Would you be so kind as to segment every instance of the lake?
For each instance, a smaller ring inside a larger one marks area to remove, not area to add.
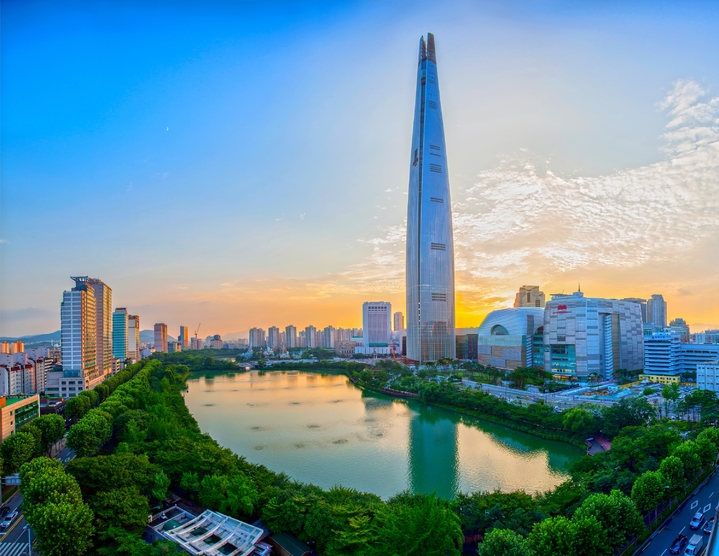
[[[341,485],[376,494],[385,499],[403,490],[425,493],[434,492],[449,500],[458,492],[523,490],[530,493],[548,490],[567,479],[566,468],[584,453],[579,448],[560,442],[544,440],[522,432],[439,408],[429,407],[413,400],[398,399],[361,390],[342,375],[284,371],[268,372],[262,375],[254,371],[237,374],[212,374],[189,379],[185,401],[202,430],[250,462],[263,464],[275,472],[284,472],[297,481],[312,483],[324,488]]]

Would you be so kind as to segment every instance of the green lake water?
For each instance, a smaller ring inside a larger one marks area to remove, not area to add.
[[[464,416],[449,410],[429,407],[412,400],[402,400],[364,391],[353,384],[343,375],[326,375],[304,372],[269,372],[263,375],[254,371],[240,374],[219,374],[190,379],[185,397],[187,405],[203,431],[251,462],[263,464],[274,471],[286,473],[294,479],[328,488],[334,485],[342,485],[377,494],[385,499],[405,489],[426,493],[434,491],[442,497],[451,498],[459,491],[493,490],[538,492],[547,490],[566,480],[566,467],[582,455],[582,450],[564,443],[544,440],[503,426]]]

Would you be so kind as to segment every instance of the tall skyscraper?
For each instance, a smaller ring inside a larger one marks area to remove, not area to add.
[[[154,326],[154,348],[155,352],[168,353],[167,325],[163,323],[156,323]]]
[[[88,281],[88,276],[72,277],[76,284],[72,290],[63,292],[63,300],[61,306],[61,336],[63,375],[67,377],[71,376],[87,378],[91,380],[97,377],[98,373],[96,344],[97,340],[96,311],[95,291]]]
[[[538,286],[534,286],[522,285],[515,297],[514,308],[527,307],[538,307],[542,308],[545,307],[545,296],[543,292],[541,292]]]
[[[395,312],[393,317],[394,321],[393,323],[394,325],[394,332],[399,331],[404,329],[404,316],[402,312]]]
[[[652,323],[657,330],[665,329],[667,326],[667,304],[662,295],[660,294],[652,294],[651,298],[647,302],[647,323]]]
[[[182,347],[182,349],[186,349],[189,345],[190,341],[188,326],[180,326],[180,332],[178,338],[178,342]]]
[[[297,333],[297,329],[295,325],[290,325],[285,328],[285,344],[286,348],[294,348],[298,347]]]
[[[86,278],[87,284],[91,285],[94,291],[96,310],[96,333],[97,337],[96,346],[97,362],[98,370],[101,375],[108,375],[112,372],[114,360],[112,346],[112,289],[100,279],[92,278]]]
[[[280,337],[280,329],[276,326],[271,326],[268,330],[267,344],[269,348],[273,349],[280,348],[281,344]]]
[[[113,357],[122,361],[128,358],[128,349],[129,345],[128,336],[128,314],[126,308],[116,308],[112,316],[112,343]]]
[[[138,315],[128,315],[128,357],[134,361],[139,361],[140,357],[140,320]]]
[[[439,91],[434,36],[430,33],[425,45],[424,37],[420,39],[415,108],[410,165],[406,254],[407,358],[422,362],[455,357],[455,311],[454,256],[451,206],[444,132]]]

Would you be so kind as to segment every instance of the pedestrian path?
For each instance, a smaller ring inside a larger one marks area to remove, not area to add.
[[[0,544],[0,556],[20,556],[28,554],[28,542],[5,542]]]

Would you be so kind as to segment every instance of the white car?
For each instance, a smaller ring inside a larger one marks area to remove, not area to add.
[[[0,529],[7,529],[12,523],[17,515],[17,511],[11,511],[0,523]]]

